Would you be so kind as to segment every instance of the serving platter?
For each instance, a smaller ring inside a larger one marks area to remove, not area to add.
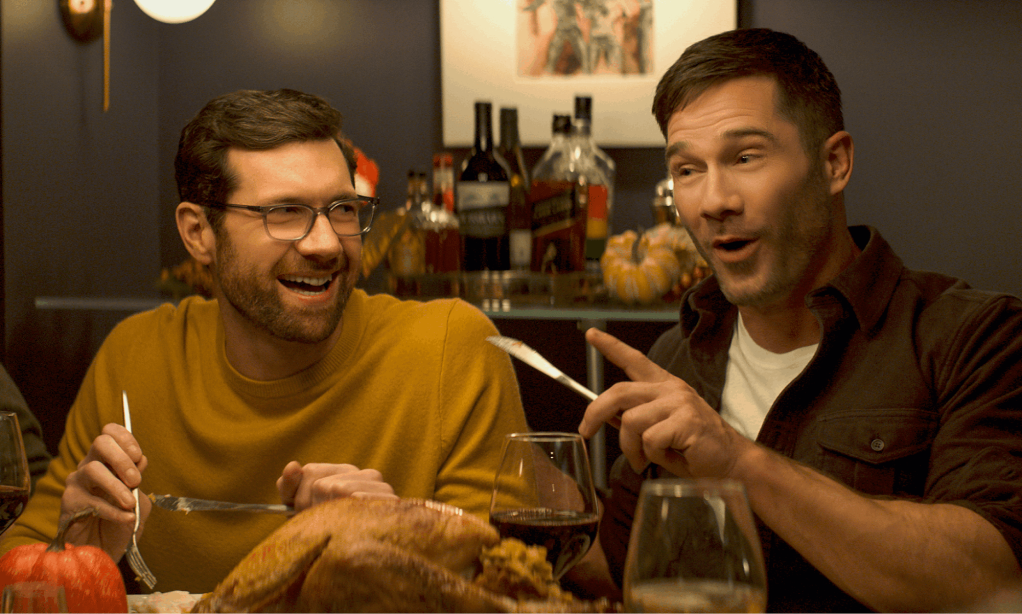
[[[189,612],[196,602],[201,598],[203,594],[194,594],[183,591],[169,591],[164,593],[156,592],[149,594],[133,594],[127,596],[128,613],[154,612],[163,612],[172,613]]]

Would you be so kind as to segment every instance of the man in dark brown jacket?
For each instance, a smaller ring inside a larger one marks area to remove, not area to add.
[[[595,329],[586,338],[633,380],[613,386],[589,406],[579,430],[589,437],[604,423],[619,424],[623,460],[613,468],[613,489],[601,529],[601,543],[619,583],[638,488],[645,476],[727,477],[742,482],[760,524],[768,577],[768,609],[776,611],[957,610],[979,607],[994,595],[1022,585],[1022,301],[1008,295],[978,292],[957,279],[908,270],[873,228],[847,226],[843,194],[853,168],[853,138],[844,130],[838,86],[820,58],[792,36],[758,28],[724,33],[692,45],[661,80],[652,106],[667,142],[666,156],[679,215],[714,274],[683,297],[679,324],[660,338],[647,357]]]

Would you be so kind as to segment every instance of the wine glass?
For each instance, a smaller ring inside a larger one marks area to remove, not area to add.
[[[599,519],[596,494],[584,439],[576,433],[537,432],[508,434],[505,438],[502,459],[495,477],[490,509],[490,522],[496,527],[502,538],[516,538],[527,544],[545,547],[552,568],[553,578],[557,580],[586,554],[596,537]]]
[[[3,600],[0,604],[0,614],[67,614],[67,602],[64,598],[64,588],[59,584],[49,584],[45,582],[15,582],[5,586],[3,590]]]
[[[19,423],[16,414],[11,412],[0,412],[0,535],[20,516],[29,498],[30,486],[30,477]]]
[[[64,586],[42,582],[20,582],[9,584],[4,588],[0,602],[0,610],[3,614],[12,613],[68,613]]]
[[[625,610],[633,612],[764,612],[766,605],[766,582],[762,551],[756,528],[743,486],[736,481],[704,479],[698,480],[659,479],[645,481],[641,488],[631,532],[624,572],[623,588]]]

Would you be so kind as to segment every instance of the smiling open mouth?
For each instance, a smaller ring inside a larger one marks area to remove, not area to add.
[[[326,292],[329,288],[335,276],[312,277],[291,275],[278,278],[281,284],[293,291],[299,294],[307,296],[315,296]]]
[[[751,240],[731,240],[720,242],[715,245],[716,248],[731,252],[740,250],[751,242]]]

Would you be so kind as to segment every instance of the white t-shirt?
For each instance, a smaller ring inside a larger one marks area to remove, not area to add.
[[[771,352],[757,345],[750,336],[739,313],[729,351],[725,382],[722,394],[721,416],[740,433],[753,440],[757,438],[767,413],[779,394],[807,365],[816,351],[818,343],[781,354]]]

